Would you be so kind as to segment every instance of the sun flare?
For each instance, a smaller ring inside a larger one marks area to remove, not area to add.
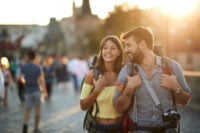
[[[166,0],[162,1],[162,2],[160,6],[163,12],[163,13],[170,14],[178,16],[183,15],[191,11],[194,7],[197,1],[198,0]]]

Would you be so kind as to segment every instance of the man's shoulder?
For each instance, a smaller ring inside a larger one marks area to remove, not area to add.
[[[121,70],[126,69],[127,69],[128,65],[126,64],[127,65],[123,65],[121,69]]]
[[[164,56],[163,55],[164,60],[165,60],[169,63],[170,63],[172,67],[175,66],[180,65],[177,61],[171,58]]]
[[[127,71],[128,64],[127,66],[127,64],[125,65],[121,68],[120,73],[126,73]]]
[[[27,63],[23,65],[22,68],[23,69],[34,69],[32,68],[40,69],[40,66],[36,64],[31,63]]]

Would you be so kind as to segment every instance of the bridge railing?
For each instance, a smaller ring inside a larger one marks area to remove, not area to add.
[[[200,72],[198,71],[183,71],[187,82],[190,87],[192,91],[192,99],[191,103],[198,104],[200,105]]]

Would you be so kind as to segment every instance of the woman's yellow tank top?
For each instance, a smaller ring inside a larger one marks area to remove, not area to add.
[[[96,100],[97,100],[99,111],[97,114],[97,117],[102,118],[114,118],[112,119],[119,117],[121,117],[123,114],[117,112],[115,108],[114,107],[113,102],[113,98],[115,93],[116,87],[114,86],[107,86],[109,87],[104,87],[103,89],[98,96]],[[93,85],[92,85],[85,83],[84,83],[82,88],[81,99],[82,100],[86,98],[90,95],[93,88]],[[96,111],[96,104],[94,104],[93,107],[92,115],[94,116]]]

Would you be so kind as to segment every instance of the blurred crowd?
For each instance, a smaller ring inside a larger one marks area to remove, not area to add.
[[[91,65],[91,59],[85,59],[81,57],[77,57],[69,58],[66,56],[56,55],[58,56],[50,56],[42,57],[38,54],[36,57],[35,63],[40,66],[40,67],[45,78],[45,80],[48,96],[47,101],[50,101],[53,91],[53,87],[54,85],[56,89],[62,88],[66,88],[66,90],[69,86],[69,82],[73,82],[73,86],[75,93],[79,93],[80,91],[81,82],[83,78],[88,70],[90,65]],[[4,56],[0,58],[0,103],[1,103],[6,107],[8,104],[7,100],[9,95],[8,94],[8,89],[17,89],[19,99],[22,104],[24,103],[25,83],[26,82],[24,78],[19,77],[21,70],[22,65],[26,63],[27,62],[26,58],[16,59],[11,59],[13,60],[7,59],[9,58]]]

